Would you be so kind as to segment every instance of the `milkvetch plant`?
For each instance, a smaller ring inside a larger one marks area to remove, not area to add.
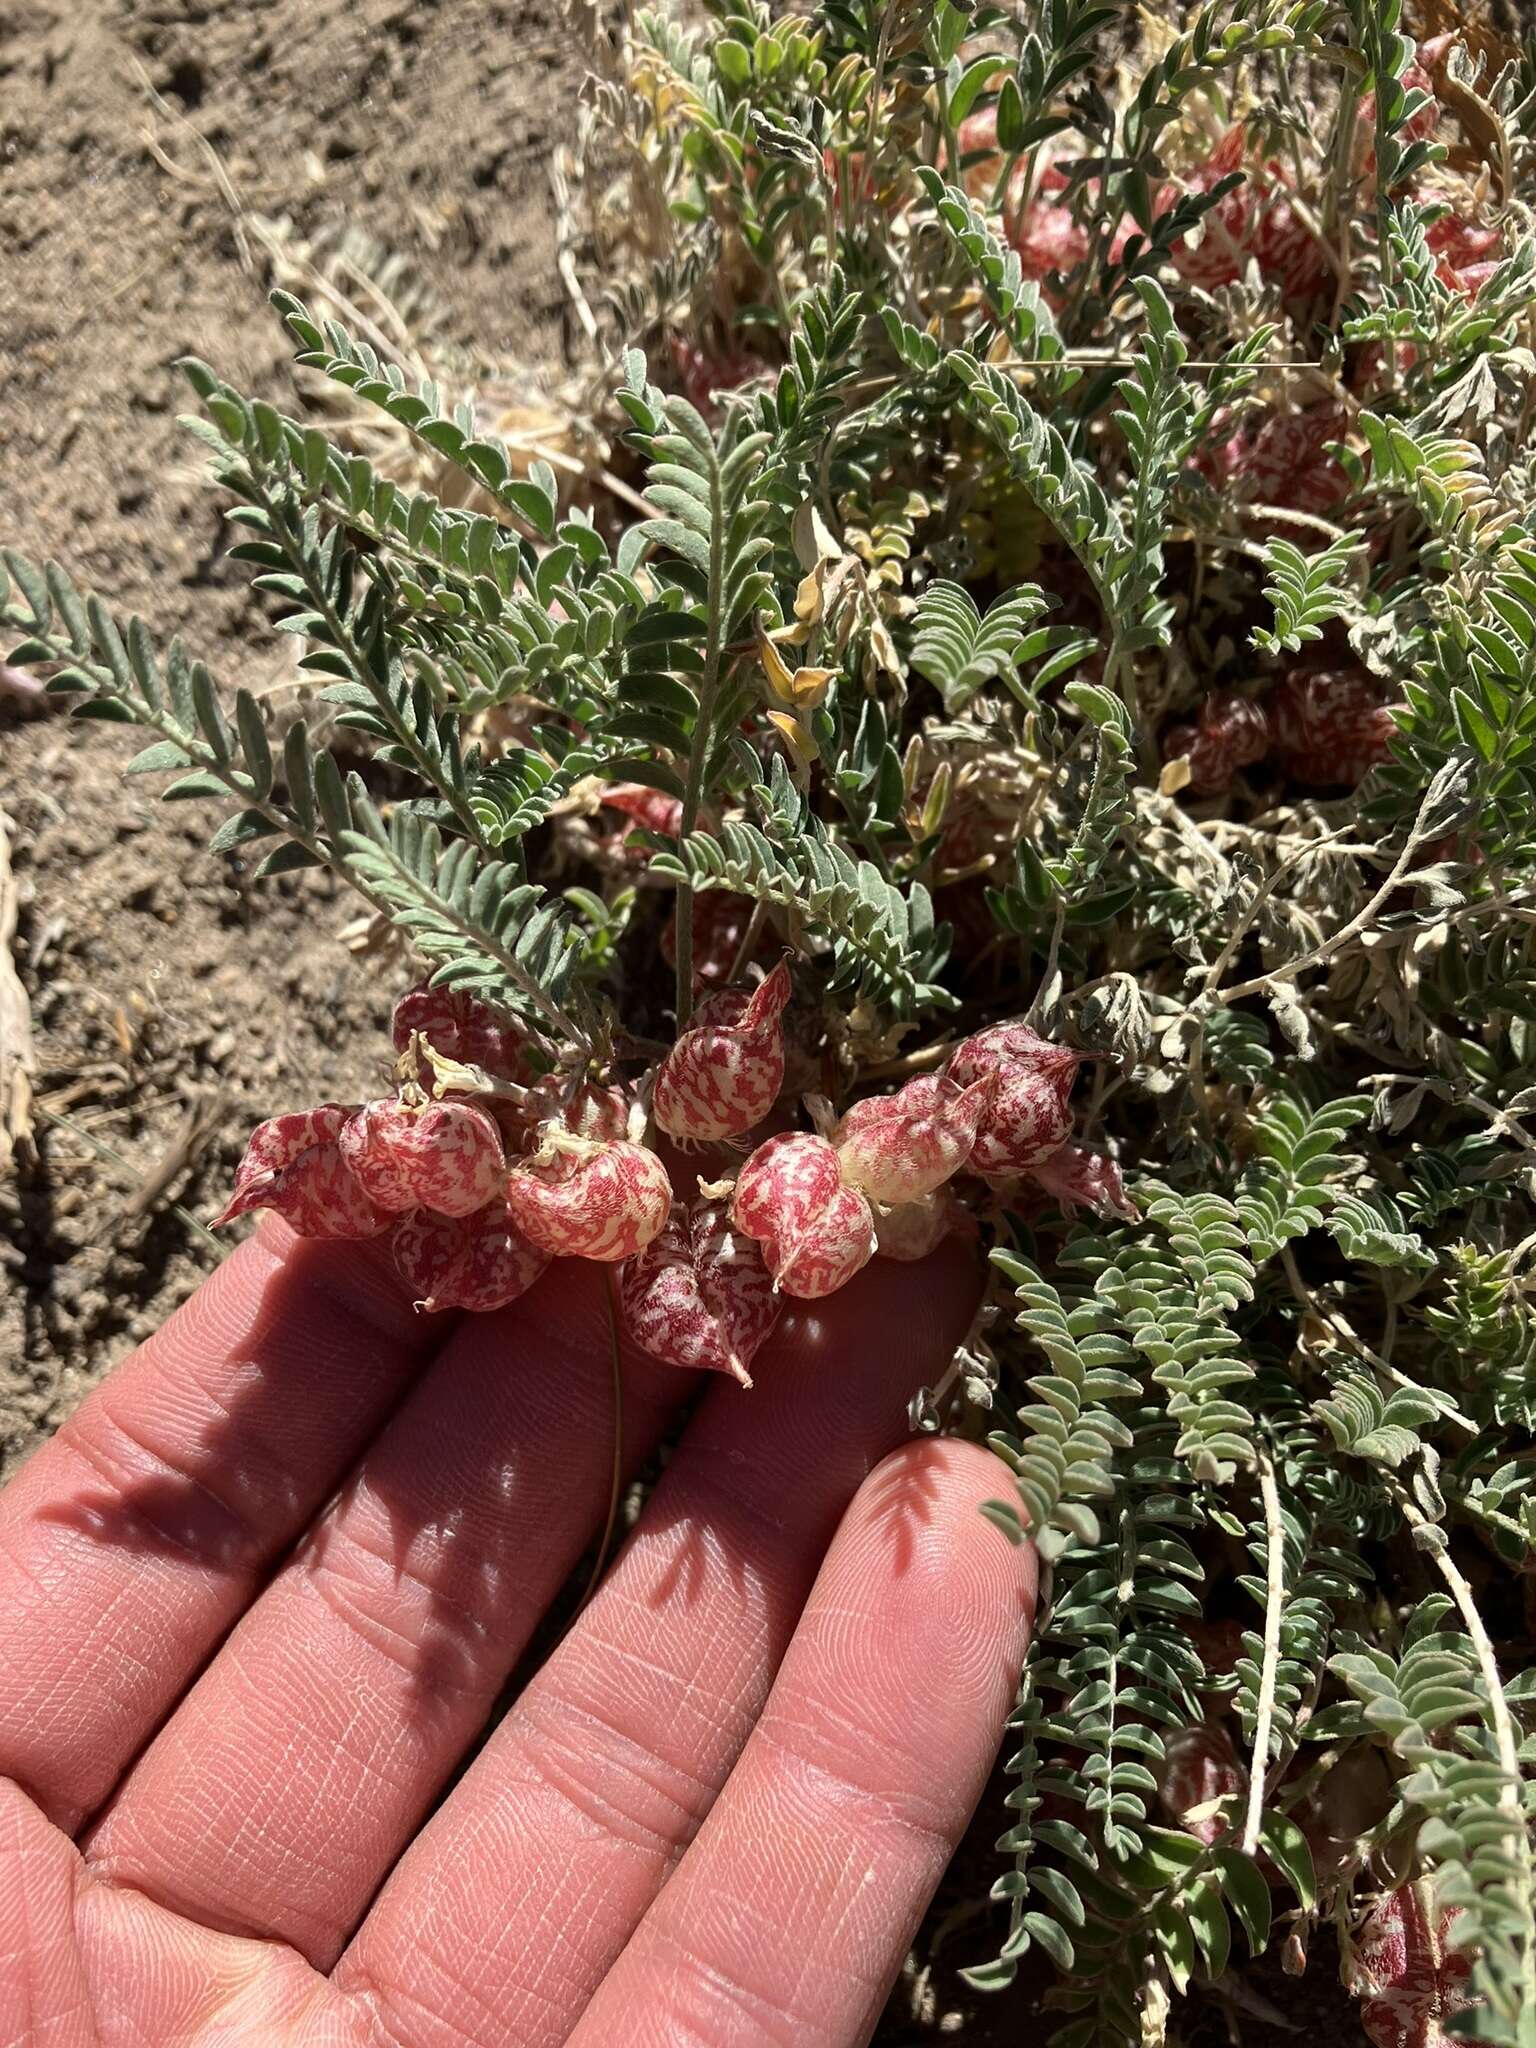
[[[919,1259],[953,1235],[990,1254],[988,1290],[968,1341],[913,1415],[996,1449],[999,1528],[1039,1544],[1051,1586],[1021,1682],[985,1989],[1039,1963],[1065,2048],[1171,2040],[1181,2006],[1272,1943],[1292,1973],[1334,1959],[1374,2043],[1536,2042],[1531,1588],[1536,1582],[1536,1092],[1536,500],[1526,442],[1536,394],[1536,60],[1487,33],[1411,41],[1393,0],[1217,0],[1165,21],[1100,0],[844,0],[807,14],[745,0],[694,23],[640,11],[593,78],[567,251],[594,349],[593,464],[557,473],[327,314],[277,294],[319,422],[185,365],[237,544],[311,688],[288,717],[45,566],[5,553],[4,623],[76,714],[145,728],[131,771],[226,810],[211,846],[280,890],[322,867],[357,892],[401,971],[392,1089],[369,1103],[283,1106],[251,1135],[223,1219],[271,1207],[308,1235],[383,1239],[423,1313],[502,1307],[561,1256],[607,1262],[623,1330],[653,1357],[753,1382],[781,1315],[838,1290],[873,1259]]]

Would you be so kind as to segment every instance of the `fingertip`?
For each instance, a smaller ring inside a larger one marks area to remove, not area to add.
[[[1009,1491],[1007,1468],[983,1446],[954,1439],[925,1437],[904,1444],[871,1472],[849,1510],[827,1563],[828,1590],[836,1606],[859,1608],[887,1634],[897,1653],[889,1660],[891,1672],[943,1669],[950,1705],[967,1698],[991,1712],[1011,1692],[1031,1637],[1038,1595],[1038,1557],[1032,1542],[1014,1543],[982,1508]]]

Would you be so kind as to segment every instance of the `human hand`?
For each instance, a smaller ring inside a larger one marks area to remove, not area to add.
[[[794,1304],[757,1364],[755,1391],[712,1382],[617,1563],[449,1792],[554,1596],[603,1520],[612,1474],[612,1346],[601,1271],[562,1264],[512,1309],[453,1325],[413,1314],[372,1246],[301,1241],[271,1221],[29,1461],[0,1506],[0,2048],[532,2048],[532,2044],[851,2044],[865,2040],[990,1767],[1032,1618],[1035,1566],[975,1511],[997,1481],[986,1452],[951,1441],[902,1442],[906,1402],[965,1333],[975,1275],[954,1243],[917,1267],[879,1261],[829,1302]],[[638,1466],[698,1381],[628,1354],[622,1359],[624,1463]]]

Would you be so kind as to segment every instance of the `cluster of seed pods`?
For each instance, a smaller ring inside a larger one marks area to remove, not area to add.
[[[1198,796],[1226,790],[1239,770],[1269,759],[1295,780],[1317,787],[1356,785],[1373,766],[1387,759],[1397,723],[1383,690],[1364,670],[1320,670],[1294,673],[1256,698],[1232,689],[1212,690],[1203,701],[1196,722],[1170,727],[1163,739],[1164,758],[1188,761],[1190,787]]]
[[[786,1085],[785,1014],[792,994],[789,967],[781,962],[755,986],[710,993],[655,1070],[637,1089],[534,1076],[517,1028],[475,998],[422,988],[409,993],[395,1012],[400,1081],[396,1094],[358,1105],[331,1104],[265,1121],[252,1135],[221,1223],[261,1206],[279,1211],[304,1236],[388,1239],[396,1266],[420,1307],[495,1310],[522,1295],[555,1257],[583,1258],[620,1268],[617,1299],[630,1336],[664,1362],[724,1371],[743,1381],[787,1298],[818,1299],[842,1288],[874,1255],[917,1261],[954,1231],[975,1231],[974,1199],[1039,1199],[1135,1217],[1112,1161],[1072,1142],[1069,1098],[1080,1057],[1016,1022],[994,1026],[960,1043],[941,1072],[915,1076],[890,1093],[863,1097],[816,1132],[782,1130],[759,1141],[734,1176],[708,1185],[693,1167],[727,1164],[775,1114]],[[697,1183],[698,1197],[679,1200],[673,1181]],[[955,1194],[956,1179],[974,1183],[970,1205]],[[672,1171],[649,1138],[673,1147]]]

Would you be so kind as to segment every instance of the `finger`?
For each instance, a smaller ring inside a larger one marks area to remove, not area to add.
[[[611,1491],[613,1400],[607,1281],[602,1269],[567,1261],[506,1312],[467,1318],[372,1447],[334,1505],[254,1607],[134,1770],[85,1846],[96,1873],[224,1931],[283,1938],[328,1967],[450,1770],[479,1732],[534,1627],[602,1519]],[[623,1439],[631,1464],[645,1456],[696,1377],[637,1358],[626,1362]]]
[[[379,1246],[298,1240],[284,1224],[271,1223],[233,1254],[163,1328],[105,1381],[0,1496],[0,1772],[21,1782],[59,1825],[71,1831],[97,1807],[250,1598],[263,1572],[297,1534],[377,1427],[426,1353],[443,1340],[445,1325],[413,1313]]]
[[[829,1302],[798,1306],[756,1363],[751,1394],[720,1383],[699,1410],[619,1562],[575,1629],[535,1679],[391,1879],[334,1979],[371,2009],[378,2035],[426,2048],[562,2043],[694,1832],[747,1739],[841,1513],[875,1460],[905,1435],[907,1401],[924,1377],[936,1377],[967,1328],[978,1284],[969,1248],[953,1247],[921,1268],[880,1263]]]
[[[1015,1549],[977,1510],[1002,1477],[998,1463],[979,1447],[929,1439],[897,1452],[862,1489],[834,1541],[757,1729],[703,1829],[570,2037],[571,2048],[655,2048],[685,2040],[703,2048],[747,2048],[793,2040],[797,2048],[850,2048],[869,2039],[917,1925],[981,1793],[1006,1721],[1031,1623],[1036,1585],[1033,1551]]]

